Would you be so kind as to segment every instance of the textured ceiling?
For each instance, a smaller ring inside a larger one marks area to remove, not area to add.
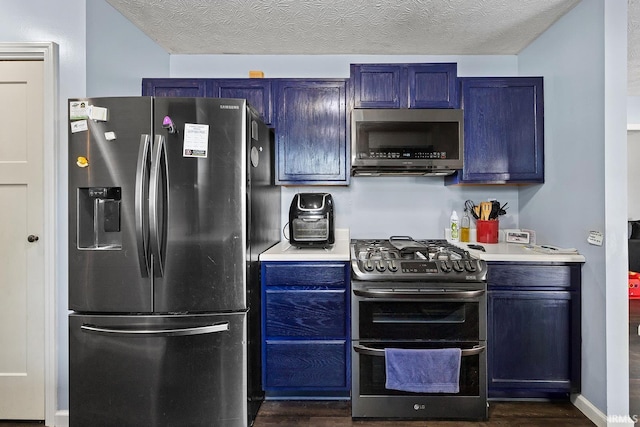
[[[563,15],[573,8],[581,0],[218,0],[106,0],[170,54],[360,54],[383,55],[403,54],[412,55],[517,54]],[[629,0],[629,94],[640,96],[640,0]]]

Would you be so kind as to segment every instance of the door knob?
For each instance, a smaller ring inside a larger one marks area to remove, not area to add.
[[[39,240],[39,237],[36,235],[29,235],[27,239],[29,243],[30,242],[35,242]]]

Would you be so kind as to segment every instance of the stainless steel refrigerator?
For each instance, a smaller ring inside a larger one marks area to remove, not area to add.
[[[70,403],[69,420],[71,426],[251,426],[264,395],[261,389],[260,336],[260,285],[258,255],[280,239],[280,190],[274,184],[273,134],[244,99],[122,97],[120,98],[69,99],[69,299]]]

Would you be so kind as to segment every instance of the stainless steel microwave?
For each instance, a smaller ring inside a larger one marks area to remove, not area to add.
[[[407,175],[449,175],[463,167],[463,111],[459,109],[354,109],[352,113],[351,132],[351,175],[356,176]]]

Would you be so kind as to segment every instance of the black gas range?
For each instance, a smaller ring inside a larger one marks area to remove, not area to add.
[[[482,260],[473,258],[468,252],[442,239],[416,240],[406,236],[393,236],[388,239],[351,240],[352,382],[352,418],[420,419],[458,419],[483,420],[487,418],[487,386],[486,343],[487,311],[486,288],[487,264]],[[414,392],[387,386],[386,363],[388,350],[425,350],[460,349],[458,392]]]
[[[454,245],[443,239],[415,240],[408,236],[393,236],[388,239],[367,239],[351,241],[351,262],[353,279],[363,281],[392,281],[443,282],[480,283],[486,281],[487,267],[485,262],[471,257],[468,251]]]

